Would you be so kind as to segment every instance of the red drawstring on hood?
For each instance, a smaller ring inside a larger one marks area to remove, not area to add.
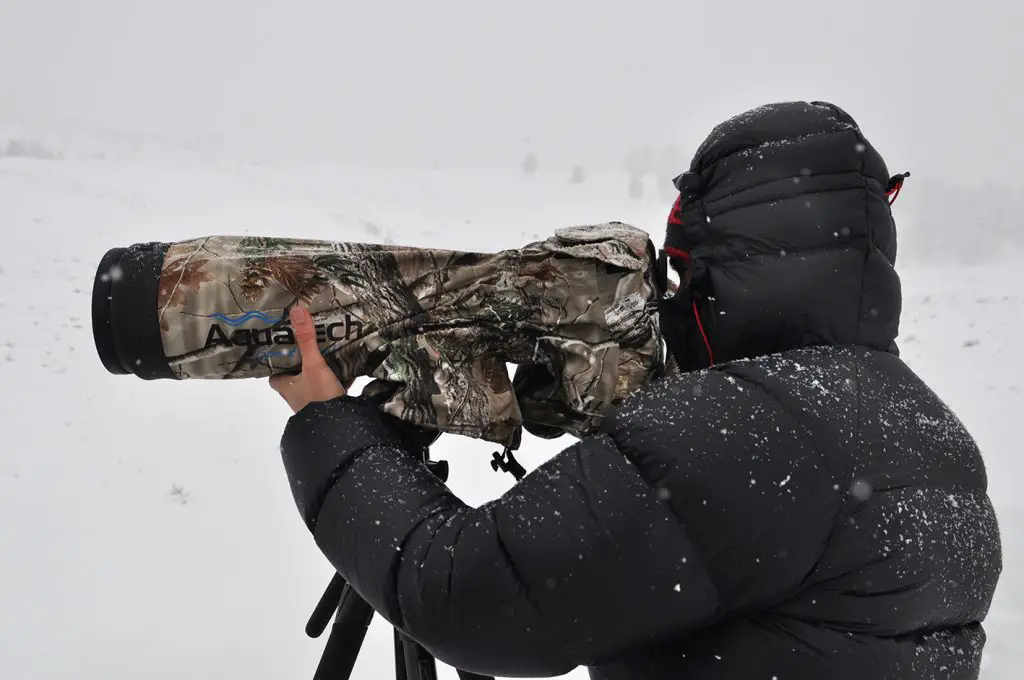
[[[714,354],[709,339],[702,322],[696,300],[692,305],[693,313],[700,333],[708,353],[710,364],[714,365]],[[680,226],[683,224],[682,219],[681,207],[682,195],[680,194],[673,206],[668,219],[669,226]],[[679,248],[667,246],[663,249],[667,255],[687,261],[691,259],[690,253]]]
[[[889,181],[886,192],[886,196],[890,197],[889,205],[892,206],[898,197],[903,186],[905,179],[910,177],[910,172],[905,172],[892,177]]]

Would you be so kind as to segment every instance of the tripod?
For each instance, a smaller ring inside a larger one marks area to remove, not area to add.
[[[373,608],[363,600],[340,575],[335,574],[324,593],[306,626],[306,633],[311,637],[320,637],[335,609],[337,614],[323,654],[314,676],[314,680],[349,680],[357,657],[374,613]],[[420,645],[394,629],[394,639],[396,680],[437,680],[436,660]],[[458,669],[460,680],[490,680],[492,679]]]
[[[310,638],[318,638],[326,628],[332,614],[336,611],[336,616],[321,659],[314,676],[314,680],[349,680],[357,657],[374,614],[374,609],[357,594],[340,574],[335,573],[306,624],[305,631]],[[395,629],[394,634],[394,652],[396,680],[437,680],[436,662],[432,655],[420,645]],[[512,456],[511,450],[506,448],[503,454],[494,453],[491,468],[511,472],[519,481],[526,471]],[[429,470],[443,482],[447,481],[449,469],[447,461],[429,461],[429,451],[424,449],[423,460]],[[457,669],[460,680],[494,680],[488,677]]]

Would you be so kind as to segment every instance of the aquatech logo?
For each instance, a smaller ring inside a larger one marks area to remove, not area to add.
[[[260,311],[250,311],[242,313],[230,314],[215,313],[206,316],[217,321],[209,327],[204,349],[216,346],[269,347],[276,345],[291,346],[291,349],[274,350],[273,355],[291,357],[295,352],[295,338],[291,326],[274,327],[284,319],[284,315],[272,316]],[[315,324],[318,343],[343,341],[362,338],[364,324],[346,312],[343,319],[335,322]],[[266,328],[237,328],[238,326],[255,320],[268,324]]]
[[[261,311],[249,311],[241,314],[238,318],[232,319],[230,315],[215,313],[207,316],[210,318],[215,318],[233,327],[236,327],[253,319],[257,319],[272,326],[284,319],[284,315],[273,317],[269,316]]]

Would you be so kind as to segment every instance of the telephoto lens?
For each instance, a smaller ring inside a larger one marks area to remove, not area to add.
[[[235,235],[213,235],[179,241],[138,243],[108,250],[97,267],[92,300],[93,329],[98,355],[109,373],[146,379],[250,379],[300,371],[302,359],[288,316],[297,305],[310,310],[318,350],[341,381],[367,375],[394,389],[380,400],[380,409],[422,428],[474,437],[514,447],[524,426],[537,436],[554,437],[567,432],[581,436],[599,424],[605,413],[657,374],[661,365],[661,334],[654,307],[662,289],[654,246],[647,233],[619,222],[558,230],[552,237],[517,248],[491,253],[368,243]],[[514,383],[509,377],[509,363],[518,365]]]

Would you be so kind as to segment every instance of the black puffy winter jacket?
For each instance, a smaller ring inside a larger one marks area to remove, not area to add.
[[[474,509],[463,503],[404,449],[396,430],[376,408],[353,396],[310,405],[291,418],[281,442],[284,462],[300,512],[323,554],[376,610],[446,663],[466,670],[507,677],[554,676],[584,664],[599,679],[838,680],[976,678],[985,638],[982,626],[1002,566],[999,534],[979,450],[959,420],[900,359],[895,348],[900,302],[886,168],[849,116],[832,105],[795,103],[764,107],[724,123],[707,139],[685,178],[666,246],[694,263],[693,289],[664,310],[674,351],[687,371],[660,379],[624,405],[595,433],[552,458],[495,501]]]

